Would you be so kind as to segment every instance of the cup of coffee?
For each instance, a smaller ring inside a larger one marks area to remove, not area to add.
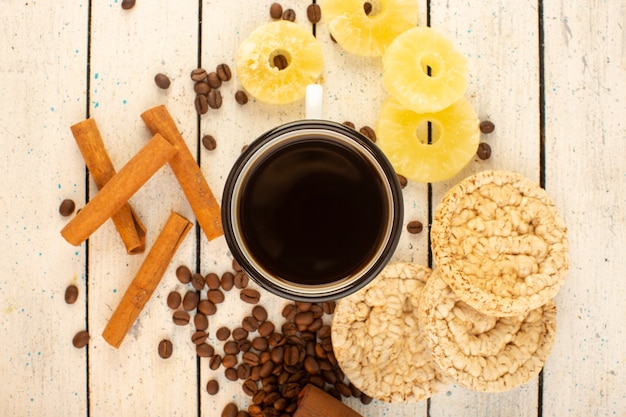
[[[393,255],[401,233],[403,217],[402,191],[394,170],[382,151],[369,139],[354,129],[331,121],[308,118],[279,126],[263,134],[252,142],[238,158],[227,178],[222,199],[222,218],[226,240],[233,256],[250,278],[269,291],[290,300],[319,302],[337,299],[357,291],[377,276]],[[314,103],[312,112],[307,101],[307,116],[318,113],[319,103]]]

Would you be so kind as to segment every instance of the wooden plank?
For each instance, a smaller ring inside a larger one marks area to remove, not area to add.
[[[115,349],[106,343],[101,335],[108,321],[172,211],[177,212],[191,221],[196,220],[170,168],[165,165],[129,200],[147,229],[145,254],[127,255],[112,222],[108,222],[91,236],[89,250],[89,323],[93,339],[90,352],[90,415],[116,415],[123,409],[125,414],[150,414],[184,416],[197,415],[196,370],[196,353],[189,343],[190,328],[174,326],[171,312],[166,303],[167,294],[174,289],[184,293],[190,286],[180,284],[175,277],[175,269],[179,264],[193,265],[196,248],[195,226],[178,249],[164,277],[119,348]],[[152,137],[139,115],[147,109],[162,104],[167,106],[193,155],[197,153],[197,136],[188,66],[195,62],[197,54],[198,1],[178,1],[138,2],[131,10],[123,10],[119,3],[97,2],[92,4],[92,38],[90,84],[90,114],[97,122],[113,162],[118,169]],[[163,339],[170,339],[174,347],[173,356],[165,361],[157,355],[158,342]],[[155,85],[154,75],[162,72],[172,80],[168,90],[161,90]],[[97,193],[92,184],[91,194]]]
[[[538,115],[539,95],[538,13],[534,4],[500,4],[496,6],[489,1],[457,2],[452,6],[445,1],[431,1],[431,27],[448,37],[469,62],[469,84],[466,96],[472,104],[479,118],[492,120],[496,127],[495,132],[480,138],[492,147],[492,158],[483,162],[476,157],[458,175],[447,181],[433,184],[433,209],[437,206],[443,194],[454,184],[473,173],[488,169],[502,169],[520,172],[532,180],[539,181],[539,119]],[[530,416],[537,415],[538,391],[536,378],[524,386],[503,394],[481,394],[457,387],[451,388],[445,396],[439,396],[431,401],[430,415],[434,417],[458,415],[460,409],[466,416],[509,415]]]
[[[615,0],[606,2],[589,1],[584,4],[544,2],[545,58],[545,96],[546,188],[553,197],[567,224],[570,249],[570,273],[556,300],[559,314],[557,340],[544,371],[543,416],[612,416],[626,414],[626,358],[624,344],[624,327],[626,323],[626,284],[623,278],[626,262],[624,255],[626,173],[624,166],[626,128],[624,124],[626,88],[626,8],[623,3]]]
[[[87,407],[86,370],[86,350],[72,347],[72,337],[79,331],[85,329],[85,246],[73,247],[62,239],[59,232],[68,220],[59,214],[58,207],[63,199],[73,199],[80,207],[85,195],[84,167],[69,127],[77,118],[85,117],[85,77],[87,58],[87,9],[80,6],[81,1],[69,1],[62,4],[22,2],[5,9],[0,18],[0,77],[4,82],[0,104],[0,132],[3,146],[0,152],[0,216],[4,220],[0,238],[0,336],[4,350],[0,357],[0,400],[3,415],[25,415],[50,416],[58,414],[50,404],[63,404],[63,414],[69,416],[85,416]],[[72,305],[65,304],[64,290],[71,283],[79,288],[78,301]]]

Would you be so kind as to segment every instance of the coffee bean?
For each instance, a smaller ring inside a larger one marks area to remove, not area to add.
[[[267,311],[263,306],[259,305],[256,305],[252,310],[252,316],[260,322],[263,322],[267,320],[268,315]]]
[[[247,395],[252,396],[258,392],[258,389],[257,382],[248,379],[243,383],[242,388],[243,390]]]
[[[278,411],[282,411],[286,409],[287,405],[287,399],[280,397],[282,398],[278,398],[274,403],[274,408]]]
[[[491,121],[485,120],[480,123],[479,126],[480,131],[485,134],[489,134],[491,133],[495,130],[495,126]]]
[[[123,0],[121,4],[121,6],[124,10],[128,10],[134,7],[135,3],[135,0]]]
[[[209,324],[207,316],[201,313],[197,313],[194,317],[194,323],[196,330],[201,331],[202,331],[206,330],[209,326]]]
[[[252,347],[258,351],[262,352],[267,350],[269,346],[267,339],[263,337],[257,337],[252,340]]]
[[[210,92],[211,88],[208,83],[204,81],[199,81],[201,82],[196,82],[194,85],[194,92],[198,95],[206,95]]]
[[[371,12],[373,7],[371,3],[367,2],[366,1],[363,5],[363,8],[366,15],[369,15]]]
[[[286,68],[289,64],[289,63],[287,59],[284,55],[280,54],[277,54],[273,59],[273,66],[279,70],[282,70]]]
[[[176,309],[180,306],[182,298],[180,294],[175,291],[173,291],[168,294],[167,300],[167,304],[169,308],[174,310]]]
[[[309,383],[323,389],[325,388],[326,382],[321,375],[311,375],[309,378]]]
[[[286,365],[293,366],[297,364],[299,357],[300,353],[298,347],[293,345],[288,347],[285,351],[283,361]]]
[[[222,359],[221,355],[217,354],[214,354],[211,358],[209,362],[209,368],[212,370],[218,370],[221,365]]]
[[[204,277],[199,273],[194,273],[192,276],[191,285],[192,283],[193,288],[199,291],[203,290],[205,283]]]
[[[237,371],[238,379],[243,380],[244,380],[248,379],[251,373],[251,366],[247,364],[239,364],[237,367]]]
[[[213,379],[211,380],[209,380],[207,384],[206,389],[209,395],[216,395],[219,391],[219,383],[217,380]]]
[[[236,341],[229,341],[225,343],[224,347],[224,351],[226,354],[233,355],[237,355],[240,351],[238,347],[238,345]]]
[[[296,14],[294,10],[292,9],[287,9],[283,12],[282,17],[282,19],[285,20],[289,21],[294,22],[296,18]]]
[[[183,326],[188,324],[190,320],[190,314],[185,311],[179,311],[181,310],[174,312],[173,317],[173,322],[177,325]]]
[[[312,356],[308,355],[304,360],[304,367],[306,371],[310,374],[315,375],[320,373],[320,366],[316,359]]]
[[[320,318],[323,316],[324,312],[322,307],[318,304],[314,304],[311,308],[310,310],[313,314],[315,319],[316,318]]]
[[[195,99],[195,107],[198,114],[202,115],[207,113],[209,108],[208,100],[207,96],[203,95],[197,95]]]
[[[408,179],[405,177],[399,174],[396,174],[399,182],[400,184],[401,189],[404,189],[408,184]]]
[[[280,333],[274,332],[268,336],[268,341],[269,345],[275,347],[282,346],[285,342],[286,341],[284,337]]]
[[[359,398],[360,398],[361,394],[362,394],[361,390],[357,388],[354,384],[350,382],[348,385],[351,391],[351,393],[352,397]]]
[[[238,409],[237,405],[234,403],[228,403],[224,408],[222,412],[221,417],[236,417],[239,410]]]
[[[207,81],[209,85],[212,89],[216,89],[220,87],[222,83],[222,81],[216,72],[211,72],[207,74]]]
[[[318,330],[323,326],[323,322],[321,318],[315,318],[313,322],[309,325],[307,326],[307,330],[312,332],[316,332]]]
[[[334,385],[337,381],[337,377],[335,373],[329,370],[322,370],[321,373],[322,376],[327,383]]]
[[[352,129],[355,129],[356,127],[354,123],[350,121],[344,121],[343,124],[344,125]]]
[[[334,387],[332,387],[328,389],[327,388],[326,392],[337,400],[342,401],[341,393]]]
[[[362,404],[366,405],[370,404],[373,400],[373,398],[364,393],[362,393],[360,397],[360,400]]]
[[[331,333],[331,327],[328,325],[323,325],[317,332],[317,336],[321,339],[323,339],[329,337]]]
[[[261,405],[254,404],[252,404],[248,406],[248,411],[251,417],[265,417]]]
[[[312,309],[313,303],[309,302],[295,302],[296,307],[297,307],[299,312],[306,312]]]
[[[75,208],[75,204],[73,200],[69,199],[64,199],[61,203],[59,207],[59,212],[62,216],[66,217],[70,215],[74,212]]]
[[[276,401],[281,398],[279,393],[277,392],[270,392],[272,393],[268,393],[263,400],[263,404],[273,406]]]
[[[322,359],[327,358],[328,354],[323,348],[321,344],[320,343],[316,343],[314,348],[315,354],[315,356]]]
[[[290,413],[294,413],[298,407],[298,406],[297,402],[290,402],[286,407],[284,411],[289,414]]]
[[[204,331],[197,331],[192,334],[191,339],[194,344],[197,345],[204,343],[206,341],[208,334]]]
[[[407,231],[412,234],[416,234],[420,233],[423,229],[423,224],[419,221],[410,221],[407,225]]]
[[[258,328],[258,333],[263,337],[267,337],[274,332],[275,328],[274,324],[272,322],[266,321],[260,324]]]
[[[217,312],[217,308],[215,304],[212,302],[208,300],[201,300],[198,304],[197,309],[202,313],[208,316],[212,316],[213,315]]]
[[[155,83],[159,88],[164,89],[168,89],[171,83],[171,82],[168,76],[162,73],[157,73],[154,78]]]
[[[319,5],[315,3],[311,3],[307,8],[307,16],[310,22],[316,24],[314,23],[318,23],[321,19],[321,9]]]
[[[246,363],[252,366],[256,366],[259,365],[259,357],[256,353],[248,351],[248,352],[243,353],[242,358],[244,363]]]
[[[219,289],[221,285],[220,280],[218,275],[214,273],[210,273],[205,276],[205,281],[209,289],[214,290]]]
[[[199,357],[211,357],[213,356],[215,352],[213,347],[207,343],[202,343],[198,345],[196,345],[196,352]]]
[[[235,272],[239,272],[243,270],[242,269],[238,262],[234,259],[232,261],[232,267]]]
[[[207,76],[207,73],[205,69],[201,68],[197,68],[192,71],[190,76],[193,81],[198,82],[206,80]]]
[[[289,399],[297,397],[297,396],[301,390],[300,384],[296,383],[286,383],[281,390],[282,396],[288,399]]]
[[[186,311],[190,311],[196,309],[198,305],[199,301],[199,296],[197,292],[193,291],[187,291],[184,296],[182,302],[183,309]]]
[[[237,342],[239,350],[243,352],[248,352],[251,348],[252,346],[250,340],[246,339],[242,339]]]
[[[284,336],[292,336],[296,334],[297,332],[297,327],[295,323],[291,322],[286,322],[281,326],[281,330]]]
[[[191,278],[192,274],[188,267],[181,265],[183,266],[179,266],[176,270],[176,275],[179,281],[184,284],[189,284],[187,283],[191,282]]]
[[[244,410],[240,410],[237,414],[236,417],[251,417],[249,413],[248,412]]]
[[[223,302],[225,299],[225,297],[222,291],[218,289],[214,289],[216,290],[211,290],[207,291],[207,296],[208,300],[215,304],[219,304]]]
[[[313,322],[314,318],[314,316],[312,312],[308,311],[304,312],[301,312],[297,313],[294,319],[294,322],[298,325],[303,325],[307,326]]]
[[[79,292],[77,287],[74,285],[70,285],[66,288],[64,297],[67,304],[73,304],[77,301],[78,295]]]
[[[266,395],[265,391],[261,390],[257,390],[257,392],[253,395],[252,399],[252,403],[256,405],[262,404],[264,399]]]
[[[221,280],[221,286],[223,290],[228,291],[229,291],[233,288],[234,284],[234,274],[231,272],[226,272],[222,275]]]
[[[203,145],[207,150],[212,151],[210,150],[215,150],[217,145],[216,140],[212,135],[204,135],[201,140]]]
[[[241,105],[245,105],[248,101],[248,97],[244,90],[238,90],[235,94],[235,99],[237,103]]]
[[[238,362],[237,357],[235,354],[226,354],[222,359],[222,366],[226,368],[232,368],[236,366]]]
[[[486,160],[490,158],[491,154],[491,148],[489,144],[483,142],[481,143],[480,143],[478,147],[477,154],[478,158],[482,160]]]
[[[283,309],[281,315],[288,321],[293,321],[298,311],[297,312],[297,307],[293,304],[287,304]]]
[[[226,368],[224,372],[226,379],[230,380],[231,381],[236,381],[238,380],[238,376],[236,368]]]
[[[224,82],[229,81],[232,77],[232,73],[230,68],[227,64],[224,63],[220,64],[216,67],[216,72],[220,80]]]
[[[222,103],[222,98],[221,94],[219,90],[212,90],[208,93],[207,100],[208,106],[213,109],[217,109],[221,107]]]
[[[369,126],[364,126],[358,131],[373,142],[376,142],[377,137],[376,136],[374,129],[373,129]]]
[[[86,346],[88,344],[89,340],[89,334],[87,331],[83,330],[77,333],[73,338],[72,342],[75,348],[82,348]]]
[[[283,9],[281,5],[278,3],[273,3],[270,8],[270,14],[271,18],[276,19],[281,19],[283,13]]]
[[[230,337],[231,331],[226,327],[220,327],[216,332],[216,338],[221,341],[225,341],[226,340]]]
[[[241,327],[238,327],[233,330],[232,335],[233,335],[233,339],[237,341],[243,340],[247,338],[249,333],[247,330]]]
[[[257,330],[258,328],[258,322],[254,317],[250,316],[246,316],[242,321],[242,328],[249,332],[253,332]]]
[[[259,302],[260,298],[260,294],[257,290],[248,288],[246,288],[241,290],[240,295],[241,300],[247,303],[251,304],[255,304]]]
[[[249,283],[249,279],[248,275],[244,272],[240,271],[235,274],[234,282],[235,286],[235,287],[239,289],[243,289],[247,287]]]
[[[173,346],[171,342],[171,341],[164,339],[159,342],[158,349],[158,353],[161,358],[166,359],[170,357],[172,355],[173,351]]]

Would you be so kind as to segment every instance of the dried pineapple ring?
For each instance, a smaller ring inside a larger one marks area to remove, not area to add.
[[[445,386],[446,379],[432,361],[430,353],[417,324],[417,313],[419,298],[422,289],[431,272],[429,268],[410,263],[396,263],[387,265],[378,277],[366,287],[355,293],[338,301],[333,316],[331,340],[337,361],[349,380],[364,393],[382,401],[398,403],[415,402],[428,398]]]
[[[313,35],[303,27],[290,21],[282,20],[268,23],[257,28],[239,46],[236,58],[236,68],[239,79],[245,89],[254,97],[263,102],[274,104],[286,104],[304,98],[307,85],[316,82],[321,73],[323,65],[323,59],[321,47]]]
[[[480,135],[478,119],[471,104],[463,98],[451,106],[439,112],[419,114],[405,108],[392,96],[383,104],[376,129],[378,144],[390,161],[395,170],[406,177],[421,182],[436,182],[448,179],[459,172],[470,161],[477,151]],[[428,144],[427,121],[432,123],[433,143]]]
[[[420,327],[431,349],[434,360],[452,379],[472,390],[483,392],[498,392],[512,389],[529,381],[539,373],[554,343],[556,331],[556,307],[552,301],[523,315],[512,317],[496,317],[482,314],[461,301],[441,277],[439,271],[435,270],[426,284],[421,294],[418,316]]]
[[[370,0],[371,10],[366,13],[363,0],[325,0],[321,3],[322,15],[334,39],[347,51],[356,55],[375,57],[383,55],[384,51],[394,38],[406,30],[416,26],[418,22],[418,2],[414,0]]]
[[[512,316],[526,313],[543,305],[555,296],[563,283],[569,266],[566,227],[546,191],[537,184],[517,173],[505,171],[483,171],[467,178],[450,189],[443,197],[435,212],[431,232],[431,241],[434,260],[443,278],[463,301],[482,313],[498,316]]]
[[[461,98],[467,89],[468,67],[467,59],[455,49],[451,42],[433,29],[428,27],[415,27],[397,36],[385,52],[383,59],[383,84],[388,93],[394,97],[405,107],[419,113],[434,112],[441,110],[449,106]]]

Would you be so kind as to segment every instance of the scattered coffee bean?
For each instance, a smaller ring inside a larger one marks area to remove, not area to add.
[[[363,5],[364,11],[366,15],[369,15],[371,13],[373,5],[369,2],[365,2]]]
[[[198,290],[196,291],[200,291],[204,288],[205,284],[205,281],[203,276],[199,273],[194,273],[193,275],[192,273],[192,278],[191,283],[194,289]]]
[[[168,340],[164,339],[159,342],[158,349],[158,353],[161,358],[166,359],[170,357],[172,355],[173,351],[173,346],[170,340]]]
[[[240,295],[241,300],[247,303],[251,304],[255,304],[259,302],[260,298],[260,294],[257,290],[248,288],[246,288],[241,290]]]
[[[277,54],[273,59],[273,66],[279,70],[282,70],[286,68],[289,64],[289,63],[287,59],[284,55],[280,54]]]
[[[239,350],[242,352],[248,352],[251,348],[252,347],[251,342],[247,339],[242,339],[237,342]]]
[[[285,20],[289,21],[294,22],[296,18],[296,14],[294,10],[292,9],[287,9],[283,12],[282,17],[282,19]]]
[[[399,174],[397,174],[397,177],[400,184],[400,186],[403,190],[408,184],[408,180],[406,177]]]
[[[244,272],[240,271],[235,274],[234,283],[235,287],[239,289],[243,289],[247,287],[249,283],[249,279],[248,275]]]
[[[222,291],[218,289],[212,289],[208,291],[207,292],[207,296],[208,300],[215,304],[219,304],[225,301],[225,297]]]
[[[491,148],[489,144],[483,142],[481,143],[480,143],[478,147],[477,154],[478,158],[482,160],[486,160],[490,158],[491,154]]]
[[[479,126],[480,131],[485,134],[489,134],[491,133],[495,130],[495,126],[491,121],[485,120],[480,123]]]
[[[270,15],[272,19],[280,19],[282,18],[283,10],[282,6],[278,3],[273,3],[270,7]]]
[[[259,357],[256,353],[248,351],[244,352],[242,356],[243,362],[248,364],[251,366],[255,366],[259,365]]]
[[[230,337],[231,333],[230,329],[229,329],[226,327],[220,327],[216,332],[216,338],[221,341],[225,341],[226,340]]]
[[[86,346],[88,344],[89,340],[89,334],[86,330],[82,330],[75,335],[72,342],[75,348],[82,348]]]
[[[180,310],[173,313],[173,321],[176,325],[183,326],[188,324],[190,320],[190,314],[185,311],[180,311]]]
[[[355,129],[356,127],[354,123],[350,121],[346,121],[342,123],[344,124],[342,125],[344,125],[352,129]]]
[[[265,391],[261,390],[257,390],[256,394],[253,395],[252,399],[252,403],[256,405],[262,404],[264,399],[266,395]]]
[[[201,331],[205,331],[209,326],[209,324],[207,316],[201,313],[197,313],[194,317],[194,323],[196,330]]]
[[[300,312],[305,312],[310,311],[313,305],[311,302],[295,302],[296,307],[297,307]]]
[[[232,368],[236,366],[238,362],[237,357],[235,354],[226,354],[222,359],[222,366],[226,368]]]
[[[59,212],[62,216],[66,217],[70,215],[74,212],[75,208],[75,204],[73,200],[69,199],[64,199],[61,203],[59,207]]]
[[[243,270],[242,269],[238,262],[234,259],[232,261],[232,267],[235,272],[239,272]]]
[[[213,315],[217,312],[217,308],[215,304],[212,302],[208,300],[201,300],[198,304],[197,309],[202,313],[208,316],[212,316]]]
[[[249,333],[248,331],[241,327],[236,327],[232,332],[233,339],[237,341],[243,340],[247,338]]]
[[[236,417],[239,410],[238,409],[237,405],[234,403],[228,403],[224,408],[222,412],[221,417]]]
[[[169,308],[174,310],[178,308],[180,306],[182,299],[181,295],[177,292],[173,291],[168,294],[167,300],[167,304]]]
[[[238,345],[236,341],[229,341],[224,344],[224,351],[226,354],[233,355],[237,355],[240,351],[238,347]]]
[[[201,82],[196,82],[194,85],[194,92],[198,95],[206,95],[211,91],[211,87],[209,85],[206,81],[199,81]]]
[[[267,350],[269,346],[267,339],[259,336],[259,337],[254,338],[252,341],[252,347],[257,350],[257,351],[262,352]]]
[[[259,325],[258,330],[259,335],[263,337],[267,337],[274,332],[275,328],[274,324],[273,323],[268,321],[264,321]]]
[[[238,376],[236,368],[226,368],[224,372],[226,379],[230,381],[236,381],[238,380]]]
[[[134,7],[135,3],[135,0],[123,0],[121,4],[121,6],[124,10],[128,10]]]
[[[294,319],[294,322],[298,325],[302,324],[303,325],[308,325],[312,323],[314,319],[314,316],[312,312],[308,311],[304,312],[301,312],[297,313]]]
[[[288,337],[295,335],[297,332],[297,327],[295,323],[291,322],[285,322],[281,327],[282,334]]]
[[[216,89],[220,87],[222,83],[222,81],[216,72],[211,72],[207,74],[207,81],[209,85],[212,89]]]
[[[154,79],[155,83],[159,88],[164,89],[168,89],[171,83],[171,82],[168,76],[162,73],[159,73],[155,75]]]
[[[181,265],[183,266],[179,266],[176,270],[176,275],[179,281],[184,284],[187,284],[191,282],[191,278],[192,274],[188,267]]]
[[[196,309],[199,303],[199,296],[197,292],[191,290],[186,292],[183,298],[182,303],[183,309],[186,311],[190,311]]]
[[[258,322],[254,317],[250,316],[246,316],[242,321],[242,328],[249,332],[253,332],[257,330],[258,328]]]
[[[203,145],[206,149],[210,151],[215,150],[217,145],[216,140],[212,135],[204,135],[201,140]]]
[[[235,94],[235,99],[237,103],[241,105],[245,105],[248,101],[248,97],[246,93],[242,90],[238,90]]]
[[[207,98],[207,102],[209,107],[213,109],[217,109],[221,107],[222,103],[222,98],[221,94],[219,90],[211,90],[208,95]]]
[[[319,5],[315,3],[311,3],[307,8],[307,16],[310,22],[314,24],[319,22],[321,19],[321,9]]]
[[[194,345],[198,345],[201,344],[205,342],[208,336],[206,332],[204,331],[197,331],[192,334],[191,339]]]
[[[199,357],[211,357],[215,354],[214,349],[212,346],[205,342],[198,345],[196,345],[196,352]]]
[[[207,73],[205,69],[201,68],[196,68],[198,69],[194,69],[191,73],[191,79],[196,82],[204,81],[207,77]]]
[[[376,142],[377,137],[376,136],[374,129],[369,126],[364,126],[358,131],[361,133],[366,137],[370,139],[372,142]]]
[[[252,396],[258,392],[258,387],[256,382],[249,379],[243,383],[242,388],[242,389],[246,395],[251,396]]]
[[[220,80],[224,82],[229,81],[232,77],[232,73],[230,68],[227,64],[224,63],[220,64],[216,67],[216,72]]]
[[[231,272],[226,272],[222,275],[221,280],[221,286],[224,291],[229,291],[233,288],[234,284],[234,274]]]
[[[362,393],[360,397],[360,400],[362,404],[366,405],[370,404],[373,400],[373,398],[364,393]]]
[[[210,290],[214,290],[219,289],[221,285],[219,276],[214,273],[210,273],[206,275],[205,280],[205,281],[207,285]]]
[[[207,96],[203,95],[197,95],[195,99],[195,107],[198,114],[202,115],[207,113],[209,107],[208,100]]]
[[[423,224],[419,221],[410,221],[407,225],[407,231],[412,234],[418,234],[422,232],[423,228]]]
[[[316,359],[312,356],[307,356],[304,360],[304,367],[306,371],[310,374],[315,375],[320,373],[320,366]]]
[[[267,310],[262,306],[260,305],[256,305],[252,310],[252,316],[260,322],[263,322],[267,320],[268,316]]]
[[[211,358],[209,362],[209,368],[212,370],[218,370],[221,365],[222,358],[221,355],[217,354],[214,354]]]
[[[219,384],[217,380],[213,379],[211,380],[209,380],[206,386],[206,389],[209,395],[216,395],[219,391]]]
[[[64,297],[67,304],[74,304],[77,300],[79,291],[76,285],[70,285],[66,288]]]
[[[243,380],[244,380],[248,379],[251,373],[251,366],[247,364],[239,364],[237,367],[237,373],[238,379]]]
[[[293,321],[298,311],[297,312],[297,307],[293,304],[288,304],[283,308],[282,312],[282,316],[288,321]]]

